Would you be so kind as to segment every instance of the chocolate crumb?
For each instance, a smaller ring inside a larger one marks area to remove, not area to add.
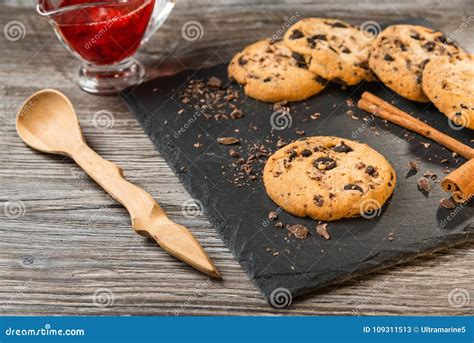
[[[409,168],[409,169],[414,171],[417,172],[418,170],[418,162],[416,161],[410,161],[408,162]]]
[[[211,76],[208,81],[207,84],[209,86],[213,88],[214,88],[218,89],[222,87],[222,83],[221,79],[218,78],[214,76]]]
[[[442,207],[448,209],[454,209],[456,206],[451,200],[444,197],[441,199],[440,200],[440,207]]]
[[[329,233],[327,230],[327,228],[328,224],[326,223],[321,224],[321,223],[316,226],[316,230],[317,234],[324,238],[324,239],[328,240],[331,238]]]
[[[424,142],[420,142],[421,146],[422,144],[424,148],[428,149],[431,145],[430,143]]]
[[[243,117],[244,115],[242,111],[236,108],[235,107],[231,113],[230,112],[230,117],[233,119],[238,119]]]
[[[240,157],[240,155],[236,150],[232,149],[229,150],[229,155],[232,157]]]
[[[423,176],[429,178],[431,178],[433,181],[437,179],[437,174],[429,171],[428,171],[426,172],[425,172]]]
[[[429,181],[428,178],[424,177],[422,177],[418,179],[417,186],[418,184],[418,189],[422,191],[427,193],[431,190],[431,186]]]
[[[294,224],[292,225],[288,225],[287,227],[288,231],[292,234],[297,238],[302,240],[306,238],[309,232],[306,226],[299,224]]]
[[[288,145],[288,143],[284,141],[282,140],[284,139],[279,139],[277,142],[276,147],[279,149],[287,145]]]
[[[277,219],[278,217],[278,213],[275,211],[270,211],[268,215],[268,219],[271,221],[273,221]]]

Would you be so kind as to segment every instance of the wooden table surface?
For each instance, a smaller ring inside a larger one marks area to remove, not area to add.
[[[469,244],[448,249],[393,268],[335,286],[325,291],[299,299],[287,310],[271,309],[203,215],[186,219],[182,214],[182,204],[191,199],[118,96],[102,97],[83,93],[76,85],[78,62],[60,44],[47,22],[36,15],[30,1],[7,0],[0,8],[0,183],[0,314],[19,315],[333,315],[398,315],[472,314],[474,303],[474,244]],[[149,65],[151,77],[180,68],[205,66],[228,60],[237,50],[256,39],[274,34],[291,17],[325,16],[342,18],[357,24],[369,21],[395,20],[406,17],[425,17],[448,35],[452,35],[467,49],[474,53],[474,5],[473,1],[324,1],[310,4],[296,1],[180,1],[164,26],[140,52],[138,57]],[[223,275],[223,282],[212,281],[168,255],[152,242],[134,234],[126,210],[112,200],[69,159],[37,152],[25,146],[17,136],[14,124],[15,112],[28,95],[42,88],[57,88],[69,96],[75,106],[87,141],[101,155],[124,168],[126,177],[152,194],[174,220],[190,228],[210,254]],[[202,38],[191,42],[183,38],[180,30],[188,21],[197,21],[203,28]],[[19,23],[22,31],[18,37],[6,35],[4,27]],[[105,126],[96,120],[98,111],[108,111],[112,114]]]

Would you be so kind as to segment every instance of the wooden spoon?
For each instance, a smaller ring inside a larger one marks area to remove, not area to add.
[[[171,221],[162,209],[147,192],[124,179],[122,169],[111,162],[104,159],[88,146],[83,137],[77,117],[70,101],[65,95],[56,90],[46,89],[33,94],[22,106],[17,115],[16,126],[18,134],[27,145],[42,152],[69,156],[93,179],[116,200],[126,208],[130,214],[133,228],[138,234],[155,239],[160,246],[170,254],[208,275],[220,279],[220,274],[204,250],[188,229]]]

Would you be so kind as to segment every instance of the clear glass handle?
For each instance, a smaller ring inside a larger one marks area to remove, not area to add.
[[[155,2],[153,12],[149,22],[148,27],[141,42],[142,45],[147,42],[151,37],[165,21],[168,17],[175,5],[175,0],[154,0]]]

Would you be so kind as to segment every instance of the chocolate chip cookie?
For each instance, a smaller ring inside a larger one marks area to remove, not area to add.
[[[442,112],[458,127],[466,127],[474,130],[474,56],[466,56],[464,57],[443,57],[431,60],[425,67],[423,73],[423,90],[428,97],[438,109]]]
[[[304,57],[289,50],[281,41],[273,42],[267,39],[256,42],[235,55],[228,66],[228,75],[244,86],[244,90],[247,95],[256,99],[267,102],[278,102],[283,100],[290,101],[297,101],[305,99],[321,91],[325,87],[327,80],[309,71]]]
[[[267,194],[278,205],[291,214],[303,217],[308,216],[317,220],[330,221],[348,217],[362,216],[366,218],[371,218],[380,213],[380,209],[393,192],[396,182],[396,175],[390,164],[382,155],[365,144],[337,137],[321,136],[315,136],[296,141],[282,148],[269,157],[264,168],[263,179]]]
[[[373,43],[370,51],[369,66],[383,83],[397,93],[408,99],[423,102],[429,101],[422,88],[422,73],[425,66],[429,60],[438,56],[450,56],[464,52],[445,37],[441,32],[437,32],[425,27],[410,25],[394,25],[388,27],[377,37]]]
[[[292,25],[284,35],[284,43],[293,51],[306,57],[309,64],[309,70],[329,80],[340,81],[348,85],[354,85],[363,80],[372,80],[372,74],[368,66],[368,61],[370,46],[374,38],[372,34],[339,20],[318,18],[306,18]]]

